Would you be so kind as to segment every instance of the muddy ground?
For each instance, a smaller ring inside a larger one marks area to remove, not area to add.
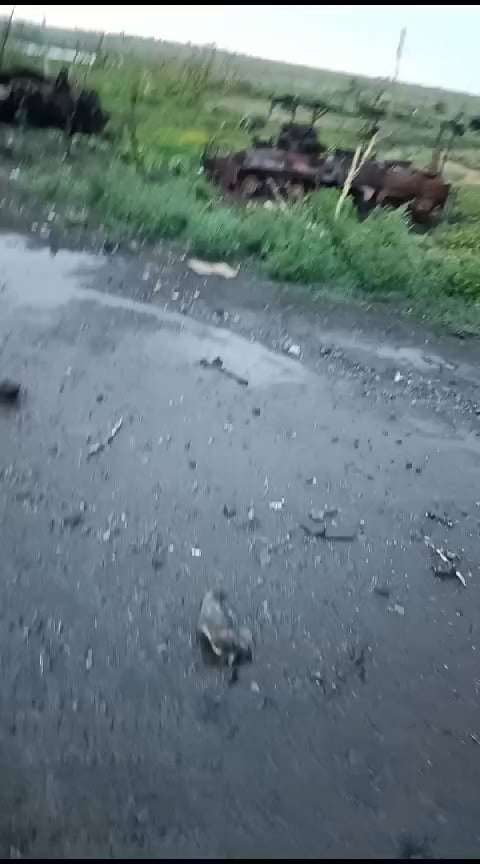
[[[279,288],[242,274],[230,282],[193,275],[176,250],[105,255],[63,250],[31,237],[3,233],[0,239],[0,373],[22,381],[21,403],[0,413],[0,515],[2,528],[0,600],[0,854],[4,857],[477,857],[479,850],[480,715],[479,624],[480,437],[477,342],[432,333],[375,309],[287,306]],[[204,663],[194,635],[201,598],[210,587],[222,587],[255,636],[254,660],[237,674]],[[436,545],[459,553],[458,570],[466,580],[436,578],[426,536]],[[327,507],[325,537],[313,537],[318,525],[309,514]],[[220,357],[232,377],[199,364]],[[104,441],[122,419],[113,441]]]

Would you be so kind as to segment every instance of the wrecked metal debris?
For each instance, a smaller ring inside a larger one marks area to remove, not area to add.
[[[285,124],[277,141],[259,142],[241,151],[220,155],[205,152],[203,156],[203,168],[208,177],[222,187],[224,191],[244,200],[263,200],[267,204],[285,209],[287,200],[295,201],[311,191],[323,187],[343,188],[354,158],[354,151],[337,148],[328,152],[317,142],[313,148],[309,139],[307,147],[305,138],[299,139],[294,128],[299,124]],[[434,212],[443,210],[447,201],[450,187],[444,181],[440,174],[418,168],[401,160],[379,160],[372,157],[356,172],[349,191],[361,212],[393,201],[396,206],[409,205],[413,219],[424,223]],[[317,129],[311,127],[312,141],[316,140]]]
[[[188,260],[187,265],[192,271],[198,275],[203,276],[216,275],[226,279],[230,279],[235,278],[238,274],[240,268],[233,268],[225,262],[208,262],[193,258]]]
[[[17,401],[20,391],[20,384],[10,379],[2,379],[0,382],[0,403],[7,404],[12,404]]]
[[[68,72],[65,68],[60,70],[56,77],[44,75],[37,70],[26,67],[14,67],[0,72],[0,122],[15,125],[22,123],[35,128],[44,128],[48,127],[62,129],[71,136],[76,133],[87,134],[98,134],[102,132],[108,120],[108,114],[102,109],[99,97],[95,90],[78,89],[72,86],[68,78]]]
[[[106,438],[102,441],[98,441],[91,445],[88,451],[87,456],[88,459],[102,451],[108,446],[110,445],[120,430],[123,424],[123,416],[115,424]]]
[[[207,369],[212,369],[217,371],[229,378],[233,380],[241,386],[248,386],[248,380],[226,368],[223,363],[221,357],[217,356],[212,361],[208,361],[205,357],[200,360],[200,366]]]
[[[436,547],[428,537],[425,537],[425,543],[430,550],[434,553],[434,559],[432,565],[432,569],[436,577],[444,579],[455,578],[461,583],[464,588],[467,588],[467,583],[462,573],[458,570],[456,562],[460,560],[459,555],[441,547]]]
[[[218,590],[210,590],[205,593],[201,606],[197,626],[197,633],[201,646],[208,651],[212,657],[231,666],[243,662],[251,662],[253,655],[253,638],[249,629],[245,627],[238,627],[235,613],[228,604],[225,592]]]

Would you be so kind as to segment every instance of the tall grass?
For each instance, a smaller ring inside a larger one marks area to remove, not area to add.
[[[241,89],[234,76],[219,82],[217,53],[209,51],[194,59],[141,63],[136,60],[124,61],[121,67],[110,62],[92,69],[88,86],[95,86],[112,118],[113,139],[108,145],[80,142],[65,163],[51,150],[51,139],[37,138],[45,143],[43,152],[35,146],[35,158],[26,172],[31,189],[56,208],[73,206],[88,210],[90,222],[101,222],[115,230],[119,228],[152,241],[178,239],[195,254],[211,259],[249,260],[273,278],[288,282],[332,286],[339,290],[378,296],[391,295],[433,306],[431,298],[446,298],[450,304],[462,298],[473,307],[480,298],[480,249],[476,239],[480,218],[480,187],[462,190],[454,206],[456,221],[423,238],[414,233],[404,212],[375,211],[361,223],[349,201],[336,221],[333,217],[338,194],[332,190],[321,190],[304,201],[284,208],[265,209],[262,205],[237,207],[219,197],[219,193],[198,173],[202,148],[213,137],[226,148],[242,148],[248,139],[238,127],[239,113],[227,100],[232,89]],[[345,132],[354,143],[355,128],[350,125],[347,130],[332,125],[325,136],[333,145]],[[243,79],[244,89],[249,92],[253,84]],[[427,133],[422,129],[419,134],[422,141]]]

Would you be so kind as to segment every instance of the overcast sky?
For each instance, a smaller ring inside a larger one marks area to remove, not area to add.
[[[480,93],[480,65],[478,61],[480,34],[480,5],[415,6],[332,6],[238,6],[151,6],[145,5],[108,7],[103,5],[54,6],[16,5],[16,16],[40,22],[45,17],[48,24],[132,33],[185,42],[216,43],[218,47],[278,60],[375,76],[392,75],[396,47],[401,27],[407,26],[407,37],[400,75],[401,80]],[[9,14],[11,6],[0,6],[0,14]]]

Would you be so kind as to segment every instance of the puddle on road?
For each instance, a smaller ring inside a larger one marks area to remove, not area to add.
[[[89,301],[114,309],[122,309],[157,320],[162,330],[161,336],[156,335],[154,341],[162,340],[162,347],[195,365],[203,358],[209,361],[220,355],[226,367],[237,375],[247,378],[251,387],[280,383],[297,383],[304,380],[308,374],[306,369],[297,361],[272,352],[257,342],[252,342],[228,330],[199,323],[178,313],[163,310],[157,307],[93,289],[89,286],[102,268],[108,269],[108,259],[83,252],[58,251],[54,256],[47,247],[34,245],[20,235],[8,234],[0,236],[0,282],[2,289],[0,296],[3,302],[31,309],[52,310],[68,303]]]

